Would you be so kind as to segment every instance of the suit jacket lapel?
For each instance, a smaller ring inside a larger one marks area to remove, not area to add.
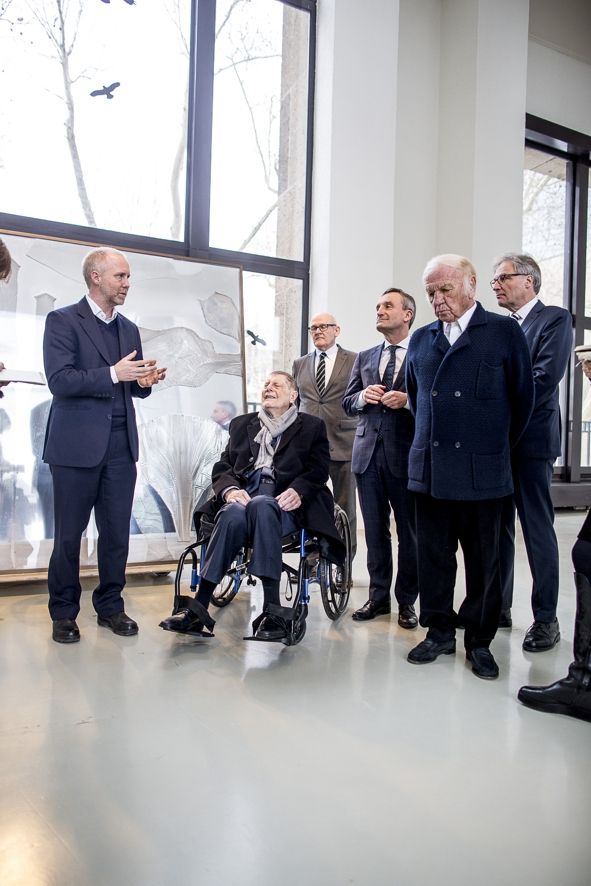
[[[293,423],[282,433],[280,441],[276,448],[275,453],[276,454],[282,450],[296,434],[300,432],[302,423],[299,414]]]
[[[392,390],[396,390],[398,391],[405,390],[405,373],[406,351],[404,357],[393,383]]]
[[[545,305],[540,302],[538,302],[531,310],[521,324],[521,328],[524,333],[531,327],[539,315],[544,309]]]
[[[380,385],[381,381],[379,369],[381,357],[383,349],[383,344],[375,347],[370,357],[370,366],[371,372],[375,380],[373,383]]]
[[[338,348],[333,367],[330,377],[326,386],[327,391],[333,383],[342,373],[344,366],[345,362],[345,358],[340,348]]]
[[[93,345],[108,365],[110,365],[111,361],[103,340],[94,315],[86,299],[82,298],[78,304],[78,315],[81,327],[90,340]]]

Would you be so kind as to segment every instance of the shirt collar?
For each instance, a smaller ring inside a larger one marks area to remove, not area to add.
[[[319,357],[321,353],[326,353],[327,358],[331,359],[336,356],[338,351],[338,347],[336,343],[333,346],[323,351],[321,349],[315,348],[316,356]]]
[[[111,317],[107,318],[105,313],[91,297],[87,293],[86,299],[94,315],[99,319],[106,323],[109,323],[116,319],[118,311],[117,307],[114,307]]]
[[[407,351],[410,340],[410,334],[396,344],[396,347],[403,349]],[[384,339],[383,350],[387,350],[390,346],[391,343]]]
[[[513,314],[517,314],[522,322],[526,318],[535,305],[539,302],[539,298],[535,296],[535,298],[527,302],[515,311],[511,312]]]
[[[476,309],[478,303],[475,301],[474,305],[469,309],[460,317],[456,321],[462,333],[465,331]]]

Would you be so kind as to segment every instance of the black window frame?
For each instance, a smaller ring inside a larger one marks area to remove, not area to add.
[[[564,276],[563,280],[564,306],[572,314],[575,346],[583,343],[585,331],[591,329],[591,315],[585,316],[588,212],[588,204],[590,177],[591,136],[528,114],[526,118],[525,146],[565,159],[567,168],[565,206]],[[572,358],[566,373],[565,413],[562,417],[564,465],[555,469],[552,497],[556,507],[591,506],[591,466],[581,467],[582,400],[584,376]]]

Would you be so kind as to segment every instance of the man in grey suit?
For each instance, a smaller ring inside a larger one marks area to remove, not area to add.
[[[524,651],[539,652],[553,648],[560,639],[559,623],[556,616],[559,587],[559,554],[554,525],[554,510],[551,495],[553,464],[561,452],[559,385],[566,370],[573,345],[573,327],[571,314],[562,307],[543,305],[538,296],[541,286],[541,271],[536,261],[527,254],[506,254],[497,259],[491,284],[500,307],[506,308],[521,327],[531,355],[535,392],[534,408],[526,430],[512,453],[514,497],[505,502],[500,543],[500,557],[503,588],[503,598],[500,627],[510,627],[513,590],[513,571],[516,508],[520,519],[533,582],[531,597],[534,621],[527,632],[523,644]]]
[[[328,313],[321,313],[314,316],[310,322],[309,330],[314,344],[314,351],[294,361],[292,374],[296,382],[300,403],[299,411],[323,419],[326,427],[330,452],[329,472],[335,501],[346,513],[350,523],[352,555],[356,553],[357,535],[355,483],[351,468],[351,456],[357,419],[348,417],[342,406],[342,400],[355,361],[356,353],[342,348],[336,342],[341,330],[334,316]]]
[[[359,423],[353,448],[352,466],[356,479],[364,521],[367,547],[367,564],[369,575],[369,600],[352,615],[355,621],[367,621],[390,613],[393,566],[390,520],[392,510],[396,523],[398,542],[397,571],[394,590],[399,609],[398,622],[402,628],[416,629],[418,622],[414,607],[418,592],[416,540],[413,497],[408,490],[408,456],[414,433],[414,419],[407,407],[405,380],[405,364],[410,330],[415,314],[415,302],[411,296],[399,289],[389,289],[380,297],[376,306],[376,330],[384,335],[384,343],[359,353],[343,401],[344,410],[350,415],[359,415]]]

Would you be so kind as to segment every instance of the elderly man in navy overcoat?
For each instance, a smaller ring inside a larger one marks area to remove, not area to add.
[[[501,605],[501,582],[499,566],[499,538],[503,500],[513,492],[510,454],[528,423],[535,395],[529,350],[519,326],[509,318],[487,312],[475,299],[476,273],[469,259],[456,255],[440,255],[429,261],[423,275],[426,292],[438,320],[414,332],[407,355],[407,394],[417,424],[409,458],[409,489],[415,492],[421,625],[428,629],[426,638],[408,654],[408,660],[416,665],[433,661],[441,654],[454,654],[456,622],[464,624],[466,656],[475,674],[485,680],[498,677],[498,668],[489,648],[497,629]],[[466,596],[456,617],[453,606],[458,542],[463,549],[466,578]]]

